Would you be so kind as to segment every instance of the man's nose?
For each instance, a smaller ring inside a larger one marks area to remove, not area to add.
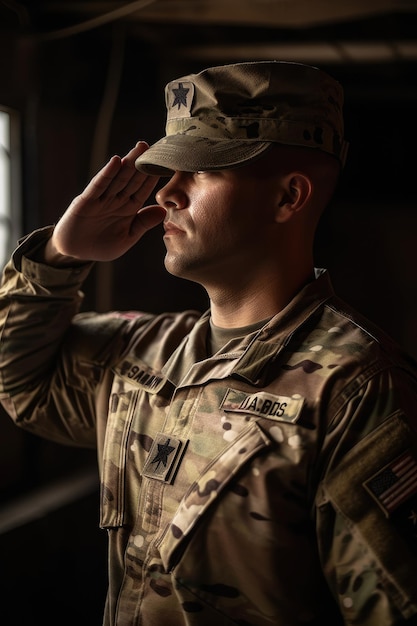
[[[175,172],[168,182],[156,193],[155,197],[158,204],[167,209],[181,209],[186,207],[188,202],[185,190],[184,172]]]

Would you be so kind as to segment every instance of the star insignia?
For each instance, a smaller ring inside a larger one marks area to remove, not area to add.
[[[189,88],[184,88],[183,83],[179,82],[178,84],[178,88],[173,88],[172,90],[175,95],[174,101],[173,102],[172,107],[178,106],[178,111],[182,105],[185,107],[187,106],[187,95],[190,90]]]
[[[177,448],[169,445],[170,439],[168,438],[165,444],[157,444],[158,451],[154,457],[151,462],[152,464],[157,463],[156,468],[157,469],[159,468],[159,464],[162,463],[165,468],[168,462],[168,458],[171,453]]]
[[[164,433],[158,432],[154,439],[143,467],[142,472],[142,476],[155,480],[159,480],[172,485],[188,445],[188,440],[182,440],[170,435]]]

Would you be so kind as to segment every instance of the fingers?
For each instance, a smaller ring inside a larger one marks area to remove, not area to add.
[[[159,177],[151,177],[138,171],[135,166],[136,159],[149,147],[145,142],[138,142],[134,148],[126,155],[120,161],[119,169],[103,191],[103,197],[113,197],[117,196],[121,202],[131,200],[138,202],[144,202],[155,186]]]
[[[94,200],[99,198],[108,190],[119,171],[121,166],[121,159],[117,156],[113,156],[105,166],[93,177],[84,190],[81,195],[85,200]]]
[[[147,150],[150,146],[144,141],[140,141],[123,157],[122,162],[134,167],[135,162],[137,158]]]
[[[138,171],[135,167],[135,161],[148,147],[147,142],[139,142],[122,158],[118,156],[113,156],[103,168],[94,176],[81,195],[83,201],[99,200],[102,205],[109,204],[116,204],[120,207],[126,204],[134,204],[137,210],[139,204],[143,204],[153,190],[158,181],[158,177],[153,176],[149,176]]]

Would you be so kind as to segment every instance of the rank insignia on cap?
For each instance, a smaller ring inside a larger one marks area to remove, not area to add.
[[[168,106],[169,110],[173,110],[172,113],[175,117],[186,117],[190,116],[190,112],[194,91],[194,87],[193,83],[186,81],[181,82],[173,82],[169,84],[168,91]]]
[[[169,483],[173,482],[176,474],[185,452],[189,441],[184,442],[179,439],[163,433],[158,433],[152,445],[145,463],[142,474],[147,477]]]
[[[383,468],[368,480],[364,483],[364,487],[376,501],[388,517],[403,504],[413,498],[417,493],[417,462],[409,450]]]

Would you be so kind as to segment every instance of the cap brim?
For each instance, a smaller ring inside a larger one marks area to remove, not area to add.
[[[185,171],[190,172],[228,169],[238,167],[260,156],[270,146],[272,142],[263,142],[226,139],[211,139],[182,134],[166,136],[154,144],[136,160],[135,166],[138,170],[150,175],[163,176],[171,176],[174,171]]]

